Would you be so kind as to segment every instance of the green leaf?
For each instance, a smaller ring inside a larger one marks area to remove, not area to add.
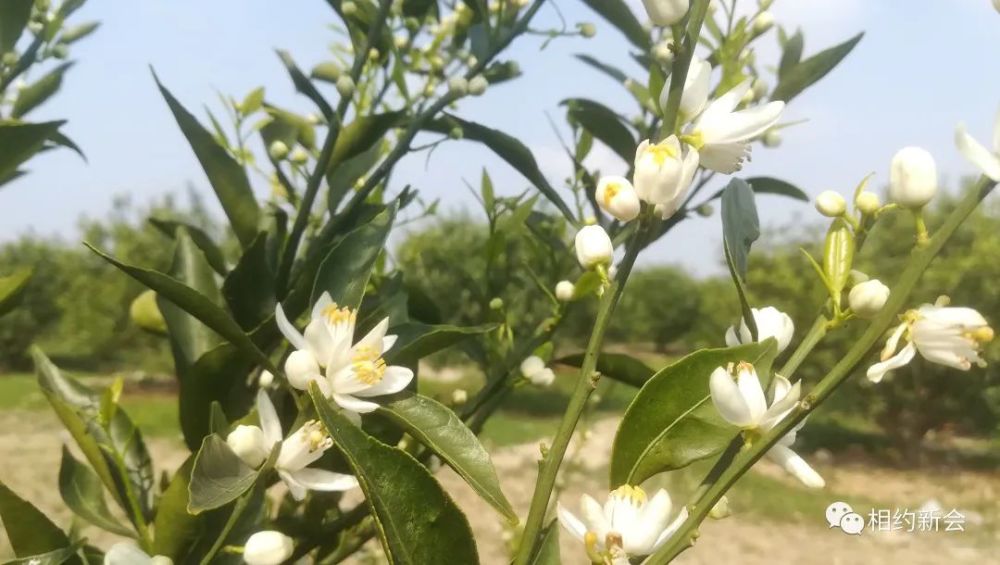
[[[228,314],[210,298],[172,277],[159,272],[126,264],[85,243],[91,250],[135,279],[157,292],[159,297],[166,299],[194,317],[226,339],[235,346],[250,356],[255,358],[263,365],[273,372],[277,372],[270,360],[254,343]]]
[[[571,223],[575,223],[575,216],[553,186],[546,180],[530,150],[517,139],[503,132],[447,114],[445,118],[430,121],[424,128],[448,135],[454,127],[462,129],[464,138],[482,143],[513,167],[530,181]]]
[[[376,529],[389,563],[401,565],[420,565],[439,562],[445,554],[450,562],[473,565],[479,562],[476,547],[468,520],[424,466],[407,453],[384,444],[366,434],[341,413],[332,407],[314,385],[310,391],[317,413],[358,479],[375,522]]]
[[[543,530],[541,539],[530,565],[562,565],[559,541],[559,533],[560,525],[558,520],[552,520],[548,526]]]
[[[124,536],[134,537],[132,530],[120,524],[107,507],[104,496],[104,490],[101,480],[93,470],[75,460],[64,444],[58,482],[60,494],[67,507],[83,519],[105,530]]]
[[[268,262],[267,251],[268,232],[261,232],[251,246],[247,248],[237,264],[224,280],[222,291],[229,308],[238,324],[245,330],[252,330],[274,313],[275,303],[274,275]]]
[[[34,0],[4,0],[0,5],[0,55],[12,50],[23,32],[29,20]]]
[[[631,163],[635,157],[637,143],[631,131],[614,111],[600,103],[591,100],[580,98],[572,98],[561,101],[561,105],[566,105],[568,118],[576,122],[611,149],[627,163]]]
[[[371,221],[350,233],[335,247],[329,253],[323,261],[318,270],[311,295],[310,303],[315,303],[324,292],[329,292],[334,301],[340,305],[356,309],[360,304],[377,258],[384,248],[395,217],[396,207],[392,206],[379,214]]]
[[[117,407],[109,421],[101,421],[101,405],[103,395],[64,375],[38,348],[32,348],[32,354],[39,384],[44,394],[98,476],[108,490],[114,494],[118,503],[127,513],[131,511],[130,499],[140,508],[144,516],[149,516],[152,508],[153,471],[150,455],[139,430],[123,409]]]
[[[421,359],[432,353],[442,350],[471,337],[488,332],[496,328],[497,324],[488,324],[476,326],[462,327],[447,325],[429,325],[416,322],[409,322],[404,324],[394,326],[390,329],[389,333],[397,336],[397,342],[385,355],[387,361],[398,365],[413,366]]]
[[[831,71],[851,52],[864,36],[864,31],[845,42],[827,49],[793,66],[781,77],[771,96],[771,100],[781,100],[787,102],[824,77]]]
[[[778,70],[778,74],[779,80],[787,77],[790,71],[799,64],[804,47],[804,37],[801,30],[797,30],[795,34],[789,38],[784,44]]]
[[[65,548],[71,544],[65,533],[32,504],[20,497],[0,480],[0,516],[7,534],[7,538],[17,557],[33,556]]]
[[[152,554],[168,556],[176,563],[182,563],[188,549],[201,532],[203,516],[196,516],[187,511],[189,500],[189,488],[194,460],[194,455],[188,457],[172,478],[167,488],[160,497],[153,529],[155,533]]]
[[[748,267],[748,256],[751,246],[760,236],[759,220],[753,192],[749,185],[741,179],[733,178],[724,190],[722,197],[722,211],[723,235],[737,272],[741,279],[745,281]]]
[[[379,412],[411,435],[438,455],[468,483],[479,495],[512,523],[517,523],[518,517],[502,490],[490,457],[476,436],[451,409],[425,396],[404,392],[400,397],[381,406]]]
[[[0,316],[2,316],[10,311],[17,306],[30,279],[33,272],[31,268],[20,268],[12,274],[4,277],[0,277]]]
[[[333,171],[335,167],[349,159],[363,153],[385,137],[390,130],[401,125],[406,113],[402,111],[395,111],[379,114],[361,116],[342,128],[338,136],[331,158],[329,171]]]
[[[193,451],[197,450],[206,436],[212,433],[211,420],[211,405],[217,401],[226,414],[233,419],[246,413],[253,402],[252,390],[247,386],[247,377],[256,365],[255,359],[229,344],[223,344],[203,354],[191,367],[180,374],[179,411],[181,428],[186,445]]]
[[[678,469],[721,452],[740,431],[720,417],[711,400],[709,388],[710,375],[718,367],[742,361],[753,363],[764,386],[770,383],[771,365],[776,354],[776,345],[773,338],[763,342],[723,349],[705,349],[689,355],[660,371],[645,384],[628,407],[616,434],[612,450],[610,480],[612,488],[626,483],[637,485],[659,472]]]
[[[624,84],[628,80],[628,76],[618,68],[606,63],[604,63],[589,55],[585,54],[574,54],[575,57],[586,64],[596,69],[615,80],[620,84]]]
[[[627,4],[622,0],[582,0],[585,4],[618,29],[635,46],[644,51],[648,51],[650,47],[650,40],[649,35]]]
[[[382,156],[382,144],[376,142],[367,150],[343,161],[330,169],[327,174],[328,194],[328,207],[331,213],[335,213],[344,196],[354,187],[356,182],[363,177],[372,169]]]
[[[154,72],[154,79],[183,133],[187,139],[200,163],[230,222],[234,233],[243,247],[249,246],[256,237],[260,211],[245,171],[200,123],[180,103],[161,83]]]
[[[96,21],[91,21],[68,28],[64,29],[59,39],[59,42],[69,45],[90,35],[100,27],[100,22]]]
[[[85,540],[80,540],[67,547],[39,554],[32,555],[13,560],[7,561],[3,565],[60,565],[74,558],[78,551],[83,547]]]
[[[654,375],[654,370],[641,361],[629,355],[618,353],[603,353],[599,353],[596,369],[601,374],[612,379],[635,387],[640,388]],[[563,364],[578,368],[582,366],[585,354],[579,353],[555,360],[555,363]]]
[[[9,176],[14,174],[18,167],[29,159],[41,149],[46,141],[52,138],[64,121],[55,121],[35,124],[0,122],[0,177],[9,180]]]
[[[233,452],[224,439],[216,434],[206,436],[194,460],[189,487],[188,513],[195,514],[223,506],[233,501],[252,487],[258,478],[259,471],[248,466]]]
[[[772,177],[752,177],[744,180],[748,183],[755,194],[770,194],[784,196],[805,202],[810,202],[809,196],[800,188],[786,181]],[[722,196],[725,189],[720,189],[708,200],[713,200]]]
[[[298,67],[289,53],[283,50],[277,50],[276,52],[289,73],[295,86],[297,91],[310,99],[320,110],[327,119],[331,119],[334,114],[334,110],[311,81]]]
[[[171,219],[151,217],[148,221],[156,228],[169,237],[176,238],[178,229],[184,228],[194,244],[201,250],[209,264],[218,274],[225,276],[228,271],[224,255],[221,250],[211,237],[202,229],[191,224]]]
[[[59,90],[65,73],[74,63],[63,63],[36,81],[26,86],[18,93],[11,110],[11,117],[20,118],[44,102]]]

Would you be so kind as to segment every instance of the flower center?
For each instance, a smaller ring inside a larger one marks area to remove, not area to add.
[[[313,452],[327,449],[332,446],[332,441],[318,420],[309,420],[303,426],[307,431],[304,438],[310,452]]]
[[[336,324],[355,321],[356,312],[347,307],[338,307],[337,303],[332,303],[322,309],[322,315],[332,324]]]
[[[981,344],[989,343],[995,338],[994,330],[988,326],[984,326],[968,332],[965,335],[970,339]]]
[[[605,192],[603,200],[606,206],[611,206],[611,202],[617,195],[621,191],[621,187],[618,183],[608,182],[605,188]]]
[[[652,146],[648,149],[657,165],[662,166],[668,158],[676,158],[676,152],[669,146],[662,144],[658,144]]]
[[[699,130],[692,133],[680,136],[679,140],[698,150],[702,149],[705,145],[704,140],[704,134]]]
[[[368,346],[364,346],[357,349],[352,360],[352,367],[358,380],[369,385],[374,385],[381,381],[384,376],[386,369],[386,363],[381,357],[379,351],[372,347]]]

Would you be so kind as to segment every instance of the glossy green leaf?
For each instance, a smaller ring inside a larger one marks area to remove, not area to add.
[[[230,344],[223,344],[202,355],[195,363],[180,374],[179,409],[180,423],[185,442],[192,451],[197,450],[205,437],[211,433],[211,405],[217,401],[228,416],[234,419],[246,413],[253,404],[253,392],[247,385],[247,378],[257,364],[254,359]]]
[[[384,444],[366,434],[339,411],[313,386],[310,392],[318,415],[358,479],[373,517],[378,535],[389,563],[395,565],[420,565],[439,562],[446,555],[449,562],[474,565],[479,562],[476,547],[468,520],[424,466],[407,453]]]
[[[275,311],[274,275],[268,262],[267,253],[268,232],[261,232],[251,246],[247,248],[232,271],[225,278],[222,288],[222,293],[231,312],[237,323],[245,330],[252,330]]]
[[[270,360],[254,343],[229,314],[208,297],[173,277],[155,271],[126,264],[98,250],[89,244],[85,244],[93,251],[106,260],[148,287],[156,291],[159,297],[167,300],[196,318],[247,354],[255,358],[263,365],[276,372]],[[169,325],[170,319],[164,311]],[[164,309],[162,301],[159,306]]]
[[[789,101],[810,86],[816,83],[834,69],[851,52],[864,36],[863,31],[849,40],[819,53],[794,65],[782,76],[771,95],[771,100]]]
[[[342,128],[338,136],[331,159],[329,171],[333,171],[335,167],[349,159],[363,153],[385,137],[389,131],[401,125],[406,114],[400,111],[361,116]]]
[[[2,316],[10,311],[17,306],[30,279],[32,274],[32,269],[28,268],[22,268],[7,276],[0,277],[0,316]]]
[[[606,377],[635,387],[640,388],[654,375],[655,371],[643,362],[627,354],[615,353],[599,353],[596,370]],[[579,368],[583,365],[584,354],[580,353],[558,359],[554,362]]]
[[[596,69],[615,80],[620,84],[624,84],[628,78],[626,74],[618,68],[606,63],[604,63],[587,54],[574,54],[575,57],[589,66]]]
[[[721,452],[740,431],[721,418],[710,399],[709,382],[711,372],[721,366],[746,360],[754,365],[764,386],[769,386],[772,363],[777,352],[774,338],[762,342],[723,349],[705,349],[687,356],[660,371],[646,383],[630,404],[617,431],[612,450],[610,480],[612,488],[624,484],[639,484],[657,473],[678,469]]]
[[[41,149],[46,141],[52,138],[64,121],[55,121],[35,124],[0,122],[0,178],[9,179],[10,175],[14,174],[18,167],[29,159]]]
[[[804,37],[801,30],[797,30],[795,34],[788,38],[783,47],[782,54],[778,69],[779,80],[788,76],[789,72],[798,65],[801,60],[804,47]]]
[[[67,447],[63,445],[62,460],[59,472],[58,484],[61,497],[68,508],[85,520],[105,530],[124,536],[134,536],[133,531],[118,522],[109,509],[104,499],[104,489],[101,480],[93,470],[77,461],[70,453]]]
[[[490,457],[476,436],[451,409],[425,396],[404,392],[397,398],[381,406],[379,412],[434,452],[451,467],[488,503],[514,524],[518,518],[502,490]]]
[[[449,114],[444,118],[430,121],[425,127],[429,130],[445,134],[449,134],[456,127],[463,132],[463,138],[482,143],[522,174],[571,222],[575,224],[575,216],[553,186],[546,180],[530,150],[520,141],[504,132],[487,127],[480,124],[464,120]]]
[[[320,110],[327,119],[331,119],[335,113],[333,109],[316,87],[304,73],[298,67],[289,53],[283,50],[277,50],[278,55],[291,77],[296,90],[310,99]]]
[[[415,366],[419,360],[433,353],[450,347],[468,338],[488,332],[496,328],[497,324],[488,324],[464,327],[445,325],[429,325],[417,322],[410,322],[391,327],[389,333],[397,336],[397,341],[393,348],[386,352],[386,360],[395,364],[410,366]]]
[[[180,103],[160,82],[154,72],[154,78],[184,135],[187,139],[200,163],[226,215],[237,238],[244,247],[249,246],[256,237],[260,211],[245,171],[201,124]]]
[[[376,142],[367,150],[343,161],[330,169],[326,176],[329,189],[328,194],[328,207],[331,213],[335,213],[344,197],[353,189],[357,181],[365,176],[372,169],[382,156],[382,144]]]
[[[614,111],[600,103],[591,100],[580,98],[572,98],[561,101],[561,105],[566,105],[568,118],[574,121],[611,149],[627,163],[631,163],[635,157],[637,143],[631,131]]]
[[[13,49],[29,21],[34,0],[3,0],[0,4],[0,55]]]
[[[329,253],[319,267],[312,290],[310,303],[315,303],[324,292],[329,292],[334,301],[343,306],[357,308],[360,304],[377,258],[384,248],[395,217],[396,208],[393,206],[377,215],[373,220],[350,233],[335,247]]]
[[[152,217],[148,221],[160,231],[169,237],[175,238],[179,229],[184,228],[194,244],[202,251],[206,260],[215,272],[223,276],[227,275],[228,269],[224,255],[221,249],[205,231],[198,227],[178,220]]]
[[[244,463],[220,436],[213,434],[206,436],[195,458],[190,478],[188,512],[195,514],[221,507],[235,500],[252,487],[257,479],[259,472]]]
[[[647,51],[650,46],[649,34],[637,18],[627,3],[623,0],[582,0],[585,4],[614,26],[634,45],[643,51]]]
[[[7,485],[0,481],[0,518],[6,531],[8,540],[17,557],[28,557],[61,549],[70,545],[67,535],[33,505],[13,492]]]
[[[741,179],[733,178],[724,190],[722,197],[722,211],[723,235],[737,272],[741,279],[745,281],[748,267],[748,257],[751,245],[760,237],[759,219],[753,191],[747,183]]]
[[[560,523],[556,520],[552,520],[549,524],[543,531],[534,556],[531,561],[531,565],[562,565],[559,541],[560,535]]]
[[[101,407],[103,395],[65,375],[37,348],[33,348],[32,353],[39,385],[62,422],[77,443],[89,463],[106,488],[112,493],[120,506],[128,512],[135,503],[148,518],[152,508],[153,486],[153,471],[150,455],[140,432],[123,409],[117,407],[109,421],[101,421]]]
[[[171,479],[167,488],[160,497],[154,524],[153,554],[170,557],[176,563],[182,563],[188,549],[201,532],[204,516],[190,514],[187,509],[189,501],[189,488],[194,459],[193,455],[188,457]]]
[[[59,90],[65,73],[74,63],[65,63],[58,66],[48,73],[44,75],[36,81],[29,84],[19,91],[11,110],[11,117],[20,118],[43,103]]]

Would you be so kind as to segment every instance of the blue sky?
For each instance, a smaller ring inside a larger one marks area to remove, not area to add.
[[[0,241],[28,233],[75,238],[78,216],[104,214],[116,195],[128,194],[137,203],[165,193],[184,191],[189,184],[207,192],[207,181],[153,84],[148,67],[153,64],[164,83],[193,111],[207,104],[218,109],[216,92],[241,96],[256,85],[266,85],[269,100],[307,112],[308,102],[296,96],[273,48],[289,49],[304,69],[325,59],[335,17],[323,0],[284,2],[252,0],[93,2],[77,13],[77,20],[97,19],[104,23],[97,33],[75,47],[71,56],[78,61],[59,96],[34,113],[34,119],[67,118],[67,131],[88,155],[88,164],[67,151],[52,152],[30,163],[31,175],[0,190]],[[956,152],[951,139],[956,122],[965,120],[973,134],[986,141],[1000,100],[1000,16],[986,0],[777,0],[772,10],[780,23],[805,30],[807,55],[865,29],[866,37],[841,67],[790,105],[786,120],[809,119],[806,124],[787,130],[780,150],[757,149],[745,175],[767,174],[791,180],[813,195],[830,188],[846,193],[867,173],[877,172],[876,184],[884,183],[891,154],[904,145],[922,145],[934,153],[945,182],[975,171]],[[598,27],[597,38],[558,40],[540,52],[540,38],[525,38],[506,54],[520,61],[524,78],[489,90],[484,97],[462,101],[458,114],[505,129],[529,145],[552,182],[558,185],[568,169],[545,115],[562,122],[561,99],[584,95],[615,107],[632,108],[621,88],[574,60],[572,54],[585,51],[619,63],[640,78],[642,70],[629,64],[627,45],[615,30],[575,0],[557,1],[568,22],[593,21]],[[395,177],[415,185],[428,198],[441,198],[443,210],[474,209],[462,179],[475,183],[482,167],[487,166],[501,191],[520,192],[528,183],[486,151],[466,142],[439,147],[427,168],[423,153],[404,161]],[[700,273],[717,272],[720,230],[717,217],[688,221],[650,251],[643,261],[681,263]],[[759,200],[763,223],[774,226],[814,220],[812,207],[775,198]],[[606,152],[595,159],[607,174],[623,173],[626,165]],[[758,52],[758,61],[777,61],[776,39],[769,37]],[[544,7],[534,28],[556,24],[555,11]]]

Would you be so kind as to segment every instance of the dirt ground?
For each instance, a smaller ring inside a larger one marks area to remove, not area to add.
[[[1000,477],[998,473],[953,472],[944,477],[934,473],[910,472],[854,464],[820,467],[831,492],[844,497],[883,501],[895,501],[916,506],[915,501],[934,499],[946,502],[961,500],[984,500],[988,512],[971,515],[964,533],[904,533],[852,536],[827,528],[823,516],[802,516],[790,521],[775,522],[756,515],[736,514],[721,521],[711,521],[703,527],[699,543],[677,561],[684,564],[734,563],[739,564],[875,564],[1000,563],[1000,532],[988,530],[1000,514]],[[69,513],[62,508],[56,485],[61,443],[70,439],[49,413],[8,411],[0,416],[0,476],[10,487],[39,506],[60,524],[68,524]],[[505,540],[509,538],[496,514],[480,500],[455,474],[444,468],[440,474],[441,481],[467,513],[477,535],[482,563],[491,565],[508,563]],[[578,453],[583,466],[559,498],[568,506],[575,509],[581,492],[600,493],[605,480],[604,458],[615,429],[615,421],[607,420],[596,423],[592,436]],[[538,451],[536,443],[502,449],[493,456],[505,492],[522,514],[530,501]],[[178,443],[155,438],[149,442],[158,468],[174,469],[185,457]],[[562,535],[563,563],[587,563],[580,547],[566,535]],[[86,534],[99,545],[108,546],[115,537],[90,527]],[[778,477],[781,471],[762,462],[756,472]],[[0,534],[0,558],[11,554],[5,537]]]

